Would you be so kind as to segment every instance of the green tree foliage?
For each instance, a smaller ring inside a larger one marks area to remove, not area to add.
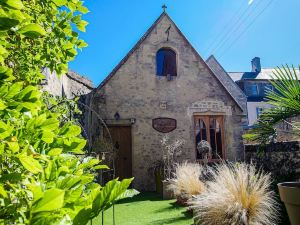
[[[91,219],[107,208],[123,194],[133,179],[126,179],[120,182],[116,179],[109,182],[103,187],[94,182],[97,170],[108,168],[101,164],[99,160],[91,157],[77,156],[84,154],[84,148],[87,142],[80,136],[81,130],[72,120],[68,120],[61,114],[61,110],[50,110],[48,106],[58,105],[58,101],[43,95],[38,85],[44,77],[41,72],[43,67],[47,67],[61,75],[68,70],[68,62],[74,58],[79,50],[87,45],[84,41],[79,39],[77,31],[85,31],[86,21],[81,19],[82,14],[89,12],[81,0],[0,0],[0,168],[0,224],[86,224]]]
[[[271,83],[275,90],[267,90],[267,103],[273,106],[273,108],[265,109],[258,119],[258,121],[255,125],[253,129],[251,129],[249,133],[244,135],[244,139],[245,138],[252,141],[257,141],[264,144],[276,139],[277,135],[277,131],[276,126],[280,123],[286,123],[289,118],[295,117],[300,115],[300,88],[299,75],[294,67],[283,66],[282,68],[278,68],[274,70],[272,79]],[[296,124],[292,124],[295,129],[299,130]]]

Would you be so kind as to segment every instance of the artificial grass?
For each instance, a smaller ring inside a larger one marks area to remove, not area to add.
[[[153,193],[142,193],[132,198],[125,199],[121,201],[115,205],[115,225],[162,225],[166,224],[187,225],[193,224],[192,216],[191,213],[187,212],[185,207],[178,206],[175,202],[175,200],[162,200],[159,194]],[[113,225],[113,212],[112,208],[111,208],[104,212],[104,225]],[[102,225],[102,219],[101,215],[93,220],[93,225]]]

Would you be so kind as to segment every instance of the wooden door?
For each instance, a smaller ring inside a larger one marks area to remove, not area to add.
[[[115,157],[115,175],[121,179],[127,178],[131,178],[132,176],[132,146],[131,127],[129,126],[108,126],[111,135],[114,147],[116,152]],[[104,128],[104,136],[105,138],[109,138],[109,136],[105,130]]]
[[[196,149],[200,141],[204,140],[208,142],[210,144],[212,152],[208,159],[211,161],[217,161],[221,159],[225,159],[225,154],[224,131],[224,116],[212,115],[210,116],[206,115],[204,116],[195,116],[194,119],[195,139]],[[202,159],[202,157],[197,151],[197,159]]]

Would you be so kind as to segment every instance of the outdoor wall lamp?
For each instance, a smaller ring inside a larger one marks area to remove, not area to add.
[[[115,120],[119,120],[120,119],[120,115],[117,111],[114,116]]]

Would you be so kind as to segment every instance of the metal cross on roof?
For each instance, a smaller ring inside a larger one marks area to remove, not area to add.
[[[162,6],[164,13],[166,11],[167,7],[165,4]]]

